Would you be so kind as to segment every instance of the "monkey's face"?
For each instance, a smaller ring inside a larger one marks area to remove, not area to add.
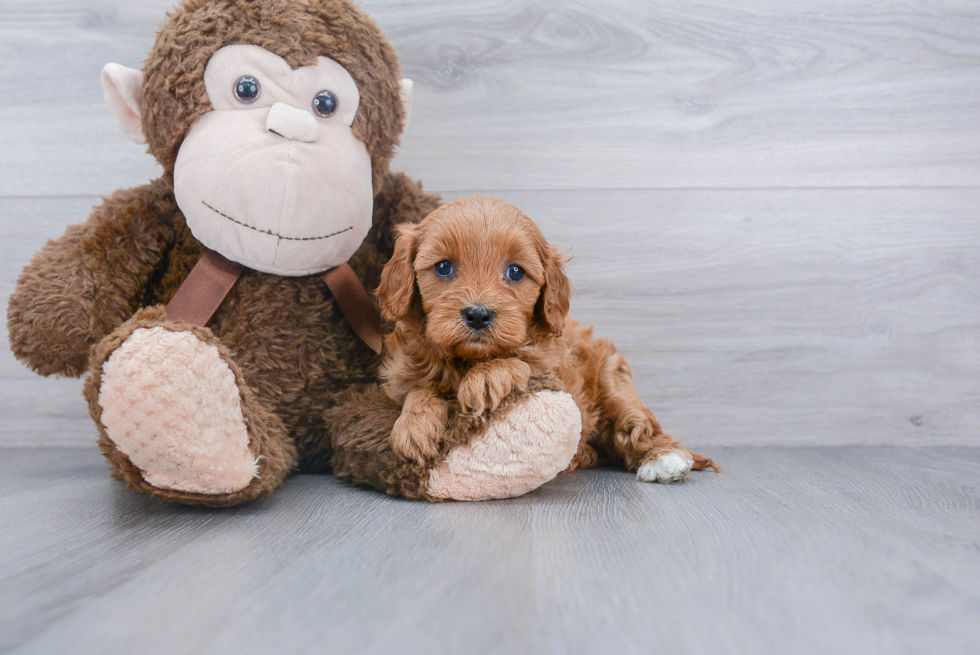
[[[194,123],[179,149],[173,173],[176,200],[194,236],[206,246],[239,263],[267,273],[292,276],[314,274],[346,262],[357,249],[371,227],[373,203],[371,159],[366,147],[350,129],[360,102],[358,88],[349,73],[336,61],[320,56],[317,65],[291,69],[284,59],[256,45],[233,45],[220,48],[207,64],[204,80],[213,109]]]

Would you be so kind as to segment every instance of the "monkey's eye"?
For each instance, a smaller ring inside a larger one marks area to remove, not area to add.
[[[506,272],[506,278],[511,281],[518,282],[524,279],[525,275],[525,271],[519,266],[515,265],[510,265]]]
[[[338,110],[339,101],[335,94],[328,90],[323,90],[316,95],[312,102],[312,106],[315,113],[321,117],[327,118],[333,115]]]
[[[252,76],[246,75],[241,77],[236,81],[234,91],[236,98],[244,104],[253,104],[258,98],[261,91],[261,87],[257,79]]]
[[[438,263],[434,266],[434,270],[437,276],[442,277],[450,277],[454,272],[454,266],[449,260],[445,260]]]

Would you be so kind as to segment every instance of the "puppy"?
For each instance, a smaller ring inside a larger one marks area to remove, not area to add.
[[[582,439],[568,470],[586,469],[601,463],[615,463],[637,471],[639,480],[665,482],[680,480],[691,469],[717,468],[711,460],[681,448],[673,438],[663,433],[651,410],[643,404],[635,387],[629,366],[610,341],[593,337],[593,329],[567,319],[571,286],[563,270],[565,259],[525,214],[503,201],[483,196],[470,196],[446,204],[416,225],[398,225],[393,257],[384,268],[376,294],[385,318],[399,322],[387,341],[388,352],[381,368],[385,392],[404,408],[391,433],[392,447],[402,458],[423,462],[436,457],[448,423],[447,399],[454,394],[463,412],[478,414],[494,410],[511,391],[525,392],[532,377],[550,373],[560,377],[582,414]]]

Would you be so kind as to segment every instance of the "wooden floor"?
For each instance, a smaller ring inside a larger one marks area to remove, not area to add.
[[[27,653],[473,653],[624,653],[974,654],[980,635],[980,449],[855,447],[825,449],[717,449],[709,453],[728,466],[723,474],[692,474],[685,483],[667,486],[640,483],[626,473],[605,470],[563,476],[527,497],[506,501],[433,505],[397,500],[345,485],[328,476],[297,476],[277,495],[242,508],[219,511],[157,503],[107,478],[105,465],[94,450],[5,448],[0,459],[0,652]]]

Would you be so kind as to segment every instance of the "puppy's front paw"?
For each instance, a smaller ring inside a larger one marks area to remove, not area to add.
[[[637,471],[637,477],[640,481],[669,483],[680,480],[691,470],[694,463],[693,457],[688,451],[681,449],[675,449],[659,455],[655,460],[642,464]]]
[[[392,428],[391,437],[392,447],[396,454],[404,459],[424,463],[437,455],[444,439],[448,418],[448,408],[444,402],[435,398],[420,400],[410,395],[406,400],[401,414]]]
[[[457,397],[462,408],[465,413],[476,415],[495,410],[506,396],[513,391],[523,392],[527,390],[531,374],[530,366],[525,362],[515,359],[506,359],[502,360],[494,360],[476,365],[464,377],[457,392]]]
[[[464,413],[475,415],[481,415],[487,408],[487,395],[488,381],[486,375],[481,371],[474,369],[467,374],[462,381],[457,391],[457,398]]]

